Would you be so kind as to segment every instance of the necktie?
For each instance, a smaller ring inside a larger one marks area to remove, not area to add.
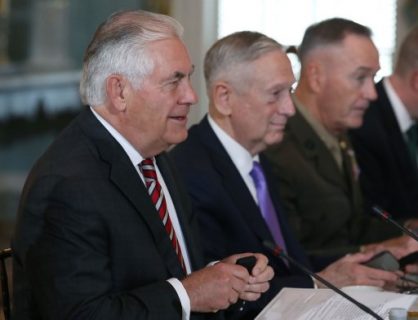
[[[418,124],[414,124],[408,129],[406,133],[407,135],[407,143],[410,154],[414,164],[417,164],[417,158],[418,138]]]
[[[277,245],[280,246],[286,253],[286,247],[281,230],[279,222],[276,211],[273,205],[271,198],[269,194],[268,188],[263,170],[261,166],[258,162],[254,161],[253,164],[253,168],[250,173],[250,174],[254,181],[256,189],[257,197],[259,203],[259,207],[263,217]]]
[[[354,151],[350,145],[348,140],[346,136],[344,136],[339,138],[339,144],[342,158],[343,176],[347,186],[349,198],[351,203],[354,207],[359,208],[362,204],[362,197],[360,187],[360,185],[358,181],[360,173],[360,169],[357,163],[356,158]]]
[[[145,182],[147,189],[152,201],[155,206],[164,226],[167,233],[170,239],[172,245],[177,255],[181,265],[185,272],[186,270],[183,257],[179,243],[167,209],[166,201],[163,194],[161,187],[158,181],[156,172],[153,161],[152,159],[144,159],[140,165],[140,169],[144,177]]]
[[[345,137],[341,137],[340,136],[339,141],[340,150],[342,158],[342,165],[344,173],[349,182],[349,184],[352,180],[357,181],[360,173],[360,170],[357,163],[354,151],[349,145],[348,142]]]

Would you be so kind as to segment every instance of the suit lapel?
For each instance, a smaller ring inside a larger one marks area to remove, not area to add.
[[[150,231],[154,238],[157,249],[164,258],[169,273],[175,276],[182,276],[183,272],[179,262],[162,223],[145,187],[138,174],[127,155],[119,144],[101,124],[97,120],[92,113],[88,111],[82,121],[83,131],[90,136],[97,148],[102,160],[108,164],[110,169],[109,175],[109,179],[127,199],[131,203],[138,213],[148,226]]]
[[[295,116],[290,119],[288,123],[288,128],[297,141],[305,157],[312,163],[319,174],[331,183],[338,186],[347,191],[347,185],[339,169],[335,160],[323,142],[299,112],[297,112]]]
[[[187,247],[188,254],[193,271],[201,266],[203,261],[199,261],[200,254],[197,250],[197,247],[192,238],[194,234],[190,221],[191,217],[186,214],[190,212],[190,208],[186,207],[186,201],[187,194],[181,190],[180,185],[179,178],[174,176],[174,171],[171,166],[167,157],[164,153],[157,157],[158,166],[164,178],[165,183],[170,193],[174,206],[176,210],[178,219],[182,229],[183,237]]]
[[[386,133],[387,142],[390,146],[390,150],[392,150],[395,158],[398,163],[403,176],[408,177],[414,172],[413,168],[413,164],[406,144],[397,120],[394,112],[386,92],[383,86],[383,80],[378,83],[376,87],[378,94],[379,99],[377,111],[381,120],[384,125],[383,127],[387,129]]]
[[[241,176],[228,154],[219,140],[216,136],[209,124],[206,117],[198,126],[198,130],[199,138],[208,150],[208,153],[212,159],[211,160],[215,169],[223,179],[224,186],[233,203],[237,206],[238,212],[240,212],[251,228],[261,240],[267,240],[274,241],[268,228],[261,214],[259,209]]]

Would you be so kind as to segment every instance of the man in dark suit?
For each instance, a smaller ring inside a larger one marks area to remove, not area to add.
[[[377,98],[373,79],[379,68],[379,59],[377,49],[372,41],[370,29],[353,21],[339,18],[332,18],[312,25],[306,31],[299,49],[299,56],[301,63],[301,75],[293,96],[297,112],[296,116],[289,121],[283,142],[270,148],[266,153],[272,165],[289,220],[303,247],[311,253],[320,254],[336,253],[341,254],[378,247],[390,248],[399,257],[418,249],[417,242],[407,236],[399,237],[402,233],[393,226],[364,211],[358,180],[359,172],[354,153],[346,133],[348,129],[360,127],[369,102]],[[390,238],[390,243],[379,243]]]
[[[418,168],[417,164],[418,132],[418,27],[414,27],[409,33],[401,44],[393,74],[376,84],[377,99],[371,103],[369,108],[365,113],[363,125],[358,129],[350,132],[353,145],[360,168],[360,181],[367,207],[378,204],[392,214],[395,218],[405,220],[418,217]]]
[[[255,253],[256,263],[250,274],[244,267],[235,264],[237,259],[248,254],[234,255],[217,263],[199,270],[204,266],[200,248],[195,215],[190,212],[186,193],[163,152],[172,144],[180,142],[187,137],[186,121],[190,106],[196,102],[196,96],[190,84],[190,78],[193,68],[187,51],[180,37],[182,29],[178,22],[167,16],[138,11],[116,13],[100,26],[86,52],[80,89],[84,103],[91,105],[66,128],[35,165],[30,174],[23,190],[13,246],[14,254],[14,319],[210,319],[222,316],[217,310],[226,308],[240,299],[255,300],[268,288],[273,272],[263,255]]]
[[[276,41],[261,34],[252,32],[238,32],[217,41],[207,53],[205,59],[205,75],[209,100],[209,115],[190,129],[188,139],[174,148],[170,153],[181,172],[192,200],[193,211],[197,216],[200,223],[206,261],[217,259],[232,252],[262,252],[267,255],[276,272],[270,290],[259,300],[247,308],[248,312],[243,318],[252,319],[271,298],[283,287],[313,287],[314,283],[311,278],[293,266],[282,262],[263,246],[263,242],[267,241],[279,245],[291,256],[303,264],[309,266],[308,259],[293,237],[285,218],[275,190],[268,165],[262,151],[268,146],[281,141],[287,120],[295,112],[290,96],[290,89],[294,81],[291,65],[281,46]],[[356,283],[383,286],[386,282],[392,282],[398,278],[395,274],[365,267],[359,264],[370,258],[370,254],[359,254],[344,257],[318,273],[338,286]],[[267,188],[262,191],[260,172],[264,172]]]

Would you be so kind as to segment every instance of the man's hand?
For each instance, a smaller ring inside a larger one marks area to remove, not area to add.
[[[269,282],[274,276],[274,272],[271,266],[268,265],[268,261],[267,257],[261,254],[247,254],[240,254],[231,256],[223,260],[224,262],[229,263],[235,263],[239,259],[248,256],[255,256],[256,260],[256,263],[252,269],[248,281],[248,283],[245,289],[240,295],[240,299],[250,301],[254,301],[260,298],[261,294],[267,291],[270,287]]]
[[[410,264],[406,266],[405,267],[405,272],[408,273],[414,274],[418,274],[418,264]]]
[[[373,257],[376,252],[374,252],[351,254],[353,255],[347,255],[333,263],[319,273],[318,274],[336,286],[341,287],[351,285],[368,285],[389,288],[394,288],[399,277],[398,273],[371,268],[361,264],[362,263],[366,262]]]
[[[192,311],[201,312],[212,312],[227,308],[241,299],[250,301],[257,300],[260,296],[264,292],[270,287],[268,282],[273,277],[274,273],[272,269],[268,264],[268,260],[263,254],[239,254],[231,256],[215,264],[192,273],[181,281],[189,296]],[[250,275],[244,267],[236,264],[237,259],[250,255],[254,255],[257,259],[256,263]]]
[[[411,219],[407,220],[404,224],[404,227],[410,229],[412,231],[416,229],[418,229],[418,219]]]
[[[386,250],[390,251],[397,259],[401,259],[400,258],[418,250],[418,242],[409,236],[405,235],[398,237],[394,238],[381,242],[362,246],[362,252],[374,251],[374,252]]]
[[[221,262],[216,264],[202,269],[192,273],[181,281],[189,296],[191,305],[191,310],[199,312],[213,312],[218,310],[227,308],[238,300],[240,293],[244,291],[249,280],[249,275],[246,269],[238,265]]]

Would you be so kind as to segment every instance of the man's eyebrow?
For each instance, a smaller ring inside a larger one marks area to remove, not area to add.
[[[272,86],[267,90],[273,92],[275,91],[279,91],[288,90],[292,88],[296,83],[296,81],[293,81],[289,83],[282,83],[276,84]]]
[[[375,71],[372,67],[364,66],[360,66],[354,71],[359,72],[376,72],[376,69]]]
[[[185,73],[180,71],[175,71],[171,76],[170,75],[166,81],[170,81],[174,80],[181,79],[187,76],[191,76],[193,73],[195,69],[195,67],[193,64],[191,70],[187,75]]]
[[[174,71],[173,74],[164,80],[162,80],[161,85],[165,85],[170,84],[170,83],[175,81],[180,80],[186,77],[190,77],[194,71],[196,66],[192,65],[191,71],[187,74],[183,72],[179,71]]]

